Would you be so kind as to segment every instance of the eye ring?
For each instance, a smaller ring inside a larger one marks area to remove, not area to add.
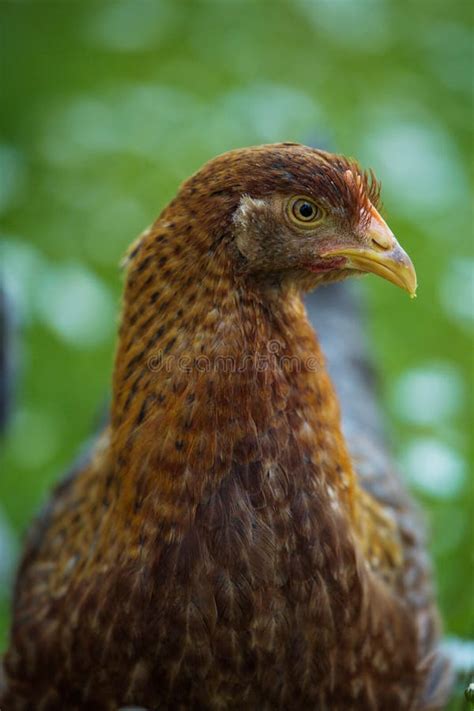
[[[302,227],[306,226],[311,227],[322,219],[323,215],[322,209],[310,199],[304,196],[295,196],[289,201],[288,208],[288,215],[291,220],[299,226]]]

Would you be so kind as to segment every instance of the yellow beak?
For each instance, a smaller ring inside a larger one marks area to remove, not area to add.
[[[346,257],[345,267],[368,273],[373,273],[408,291],[412,298],[416,297],[417,281],[415,269],[411,260],[399,244],[388,226],[378,212],[372,207],[370,223],[366,235],[369,241],[369,245],[362,247],[354,247],[328,252],[322,256],[327,257]]]

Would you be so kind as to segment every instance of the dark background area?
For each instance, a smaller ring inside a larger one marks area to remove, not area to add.
[[[0,649],[5,645],[12,573],[25,527],[92,429],[106,400],[110,380],[122,282],[118,264],[129,242],[155,218],[183,180],[209,158],[232,147],[283,140],[312,141],[356,157],[382,180],[386,219],[416,264],[420,287],[415,303],[386,282],[369,277],[360,282],[370,308],[370,334],[394,447],[403,474],[426,512],[442,612],[452,654],[468,666],[474,654],[466,641],[474,632],[473,539],[474,491],[467,464],[473,460],[472,415],[472,325],[474,294],[472,179],[469,158],[472,153],[472,11],[468,2],[406,2],[394,0],[261,2],[155,2],[141,0],[0,3],[2,33],[1,236],[2,273],[13,336],[10,352],[14,387],[12,411],[3,444],[0,484]]]

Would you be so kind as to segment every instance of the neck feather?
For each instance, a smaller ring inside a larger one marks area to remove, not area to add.
[[[296,477],[319,477],[351,512],[353,474],[340,430],[338,406],[314,332],[310,328],[300,296],[292,290],[258,291],[233,273],[224,239],[218,243],[211,258],[207,252],[202,258],[156,227],[143,237],[138,250],[131,255],[113,384],[112,452],[124,483],[124,502],[137,508],[137,497],[160,500],[158,515],[187,522],[206,493],[212,490],[235,466],[248,467],[254,460],[273,466],[284,454]]]

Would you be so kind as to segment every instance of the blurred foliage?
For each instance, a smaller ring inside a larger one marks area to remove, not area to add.
[[[448,634],[466,637],[473,634],[473,489],[466,466],[472,459],[472,322],[474,298],[469,154],[471,150],[472,13],[468,2],[378,0],[159,2],[148,0],[78,1],[1,2],[3,62],[2,171],[2,259],[13,337],[14,405],[5,440],[0,487],[0,583],[0,639],[4,642],[12,565],[23,531],[52,485],[93,430],[110,381],[121,285],[118,263],[129,242],[154,219],[183,179],[210,157],[231,147],[282,140],[304,140],[356,156],[382,178],[387,219],[416,264],[420,284],[418,300],[412,304],[401,292],[371,277],[364,281],[371,309],[372,337],[394,440],[404,473],[424,506],[431,536],[441,606]]]

